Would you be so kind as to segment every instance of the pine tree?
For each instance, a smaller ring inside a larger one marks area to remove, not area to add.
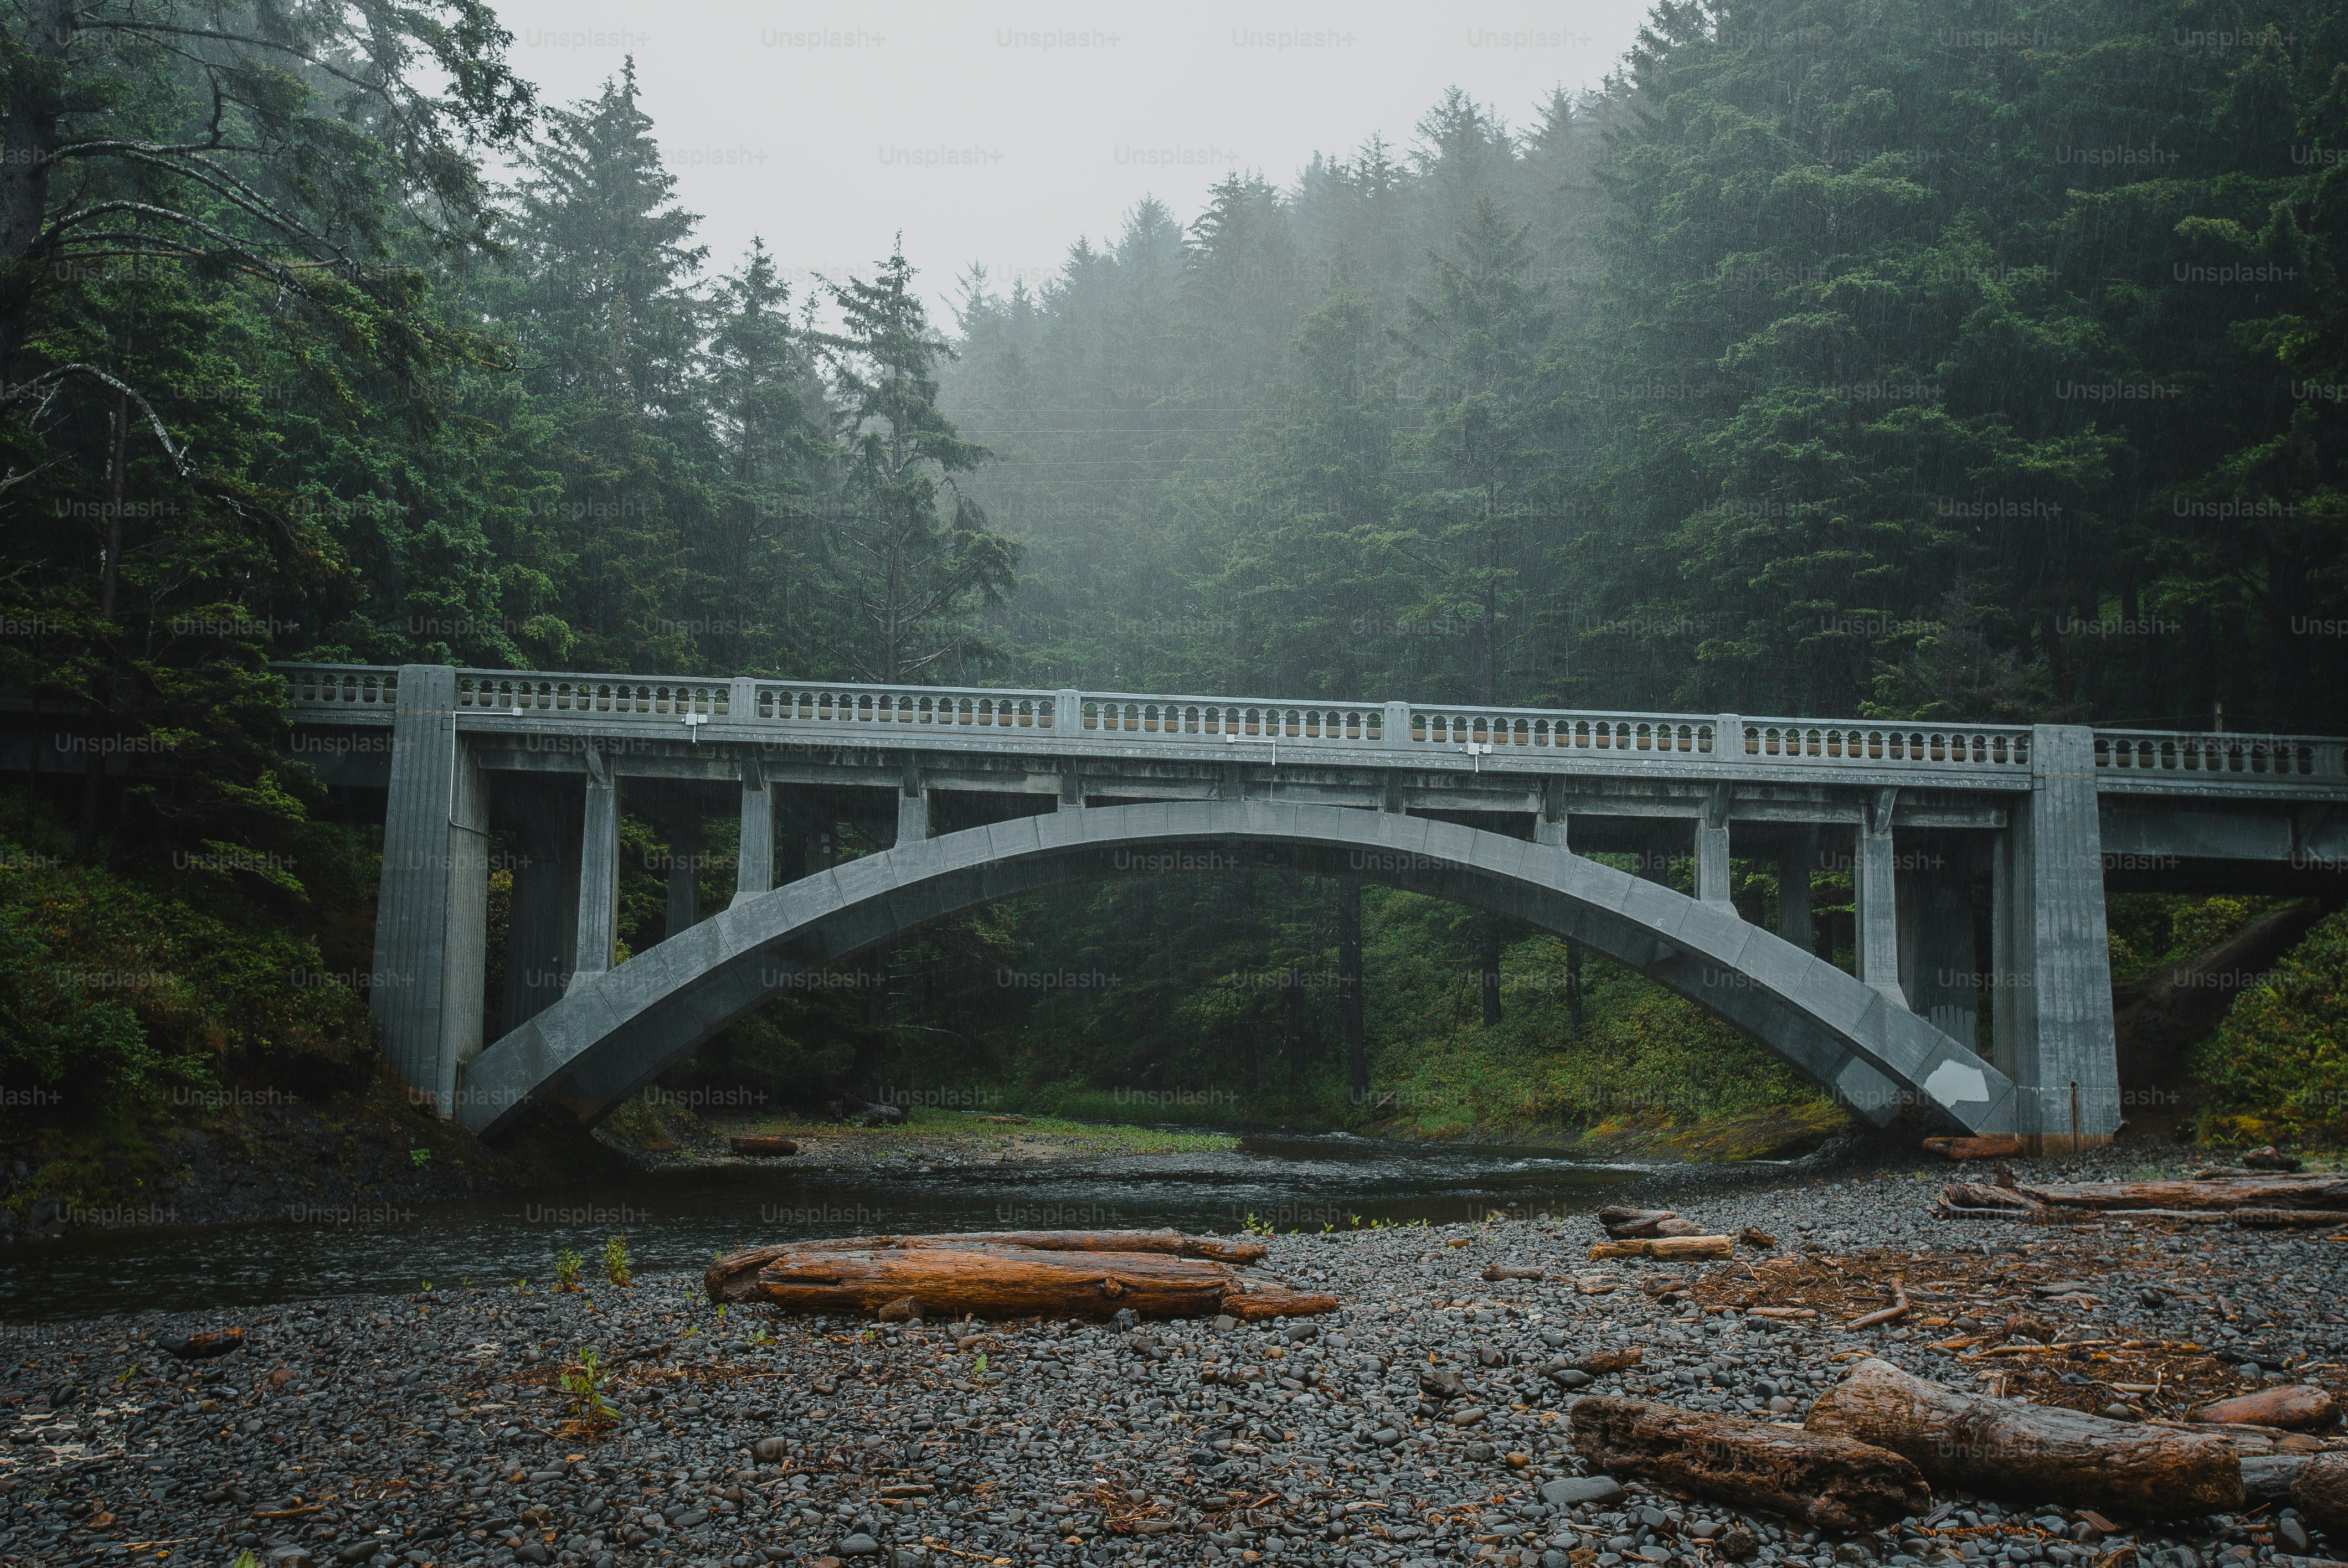
[[[963,439],[938,406],[937,364],[953,352],[930,325],[901,244],[882,264],[876,278],[826,285],[842,318],[842,330],[819,337],[833,383],[842,440],[840,496],[829,531],[852,624],[845,654],[865,680],[894,685],[974,658],[983,651],[966,618],[971,608],[996,603],[1011,590],[1019,551],[991,527],[982,507],[957,482],[992,456],[985,447]]]

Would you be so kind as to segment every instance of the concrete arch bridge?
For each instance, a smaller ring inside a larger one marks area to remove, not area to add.
[[[1947,1127],[2070,1148],[2106,1141],[2122,1121],[2103,900],[2106,886],[2348,891],[2348,774],[2339,739],[1452,707],[452,670],[288,665],[294,752],[336,788],[382,792],[386,850],[371,994],[396,1070],[444,1113],[489,1132],[541,1100],[594,1119],[800,975],[960,909],[1078,880],[1263,865],[1363,878],[1473,904],[1583,941],[1746,1030],[1857,1112],[1881,1122],[1910,1104]],[[664,940],[613,966],[622,801],[661,820],[677,850]],[[501,1039],[483,1039],[488,878],[495,835],[516,847]],[[1857,890],[1856,975],[1813,955],[1812,876],[1846,867]],[[694,851],[703,821],[723,812],[741,825],[736,894],[722,912],[695,907]],[[1770,927],[1730,896],[1736,858],[1775,861],[1783,890]],[[873,824],[892,848],[834,866],[838,825]],[[1660,867],[1693,860],[1694,897],[1662,885]],[[1589,858],[1600,850],[1637,854],[1639,875]]]

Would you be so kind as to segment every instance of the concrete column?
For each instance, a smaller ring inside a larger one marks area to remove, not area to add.
[[[774,849],[775,840],[773,794],[756,756],[746,756],[741,763],[741,791],[739,811],[739,848],[736,891],[732,901],[735,905],[770,891],[774,885]]]
[[[1912,837],[1904,844],[1896,874],[1900,977],[1909,1007],[1945,1033],[1971,1048],[1976,1042],[1978,1025],[1978,978],[1968,872],[1970,855],[1947,833]]]
[[[905,765],[904,782],[900,791],[895,844],[901,845],[921,842],[930,836],[928,793],[922,784],[918,767],[909,757]]]
[[[1794,839],[1781,846],[1777,858],[1779,891],[1777,930],[1781,938],[1808,953],[1814,949],[1811,878],[1817,857],[1817,828],[1803,828]]]
[[[665,936],[679,936],[697,923],[697,881],[701,846],[701,818],[696,805],[687,805],[670,825],[670,862],[667,869]]]
[[[509,1031],[520,1028],[561,995],[575,967],[582,804],[576,791],[531,784],[520,799],[513,836],[520,856],[514,868],[504,962],[500,1027]]]
[[[1731,793],[1727,785],[1716,786],[1694,826],[1695,891],[1700,901],[1725,906],[1732,904],[1731,886],[1730,829],[1727,816]]]
[[[486,783],[457,730],[455,671],[446,666],[406,665],[399,669],[370,1001],[382,1024],[386,1054],[400,1079],[444,1116],[453,1112],[458,1070],[480,1048],[486,961],[489,809]]]
[[[1054,736],[1064,738],[1077,736],[1084,734],[1081,692],[1075,689],[1058,689],[1054,695],[1051,729]]]
[[[1993,1058],[2021,1088],[2020,1131],[2026,1143],[2041,1153],[2064,1153],[2108,1142],[2121,1120],[2113,1016],[2092,731],[2083,726],[2037,725],[2032,738],[2033,793],[2014,805],[1994,866]]]
[[[1855,835],[1854,890],[1856,906],[1858,978],[1905,1006],[1908,1000],[1899,983],[1898,909],[1891,815],[1896,790],[1875,790],[1863,804],[1863,818]]]
[[[567,989],[575,989],[611,969],[615,949],[619,840],[617,782],[600,749],[591,746],[581,753],[588,767],[583,809],[575,965]]]
[[[1561,776],[1552,776],[1544,782],[1542,807],[1535,818],[1534,842],[1562,849],[1569,848],[1569,824],[1565,803],[1565,779]]]

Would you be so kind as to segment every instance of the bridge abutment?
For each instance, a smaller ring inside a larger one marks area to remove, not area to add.
[[[382,1024],[385,1051],[394,1070],[416,1094],[428,1096],[441,1116],[451,1113],[460,1068],[481,1049],[487,938],[489,813],[486,780],[458,730],[455,671],[439,665],[402,666],[394,725],[370,1004]]]
[[[1993,975],[1994,1061],[2018,1085],[2018,1133],[2036,1152],[2065,1152],[2108,1143],[2122,1121],[2116,1051],[2093,732],[2082,726],[2037,725],[2032,742],[2033,790],[2013,808],[1993,864]]]

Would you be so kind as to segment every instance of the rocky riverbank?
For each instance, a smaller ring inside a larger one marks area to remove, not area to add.
[[[1650,1193],[1725,1233],[1756,1226],[1778,1244],[1704,1269],[1584,1260],[1595,1227],[1582,1216],[1272,1237],[1271,1267],[1349,1304],[1340,1318],[1249,1327],[1213,1323],[883,1326],[716,1312],[685,1274],[565,1293],[489,1291],[324,1300],[244,1317],[149,1315],[4,1329],[7,1444],[0,1449],[0,1562],[39,1565],[139,1560],[405,1564],[888,1563],[1290,1562],[1692,1568],[1731,1561],[1783,1568],[2091,1563],[2196,1568],[2306,1562],[2343,1552],[2275,1509],[2155,1524],[2081,1517],[2063,1499],[1941,1497],[1928,1515],[1850,1539],[1581,1472],[1563,1415],[1581,1392],[1623,1392],[1792,1421],[1862,1353],[1942,1382],[2125,1415],[2169,1416],[2279,1377],[2346,1390],[2348,1245],[2308,1235],[2160,1225],[2045,1228],[1932,1220],[1928,1203],[1942,1173],[1879,1171],[1656,1181]],[[1915,1301],[1910,1318],[1867,1331],[1845,1326],[1896,1270]],[[211,1362],[175,1361],[166,1341],[241,1322],[244,1348]],[[617,1424],[597,1436],[578,1424],[583,1349]],[[1635,1346],[1637,1365],[1591,1379],[1562,1362]],[[1491,1265],[1541,1267],[1547,1279],[1486,1281]]]

